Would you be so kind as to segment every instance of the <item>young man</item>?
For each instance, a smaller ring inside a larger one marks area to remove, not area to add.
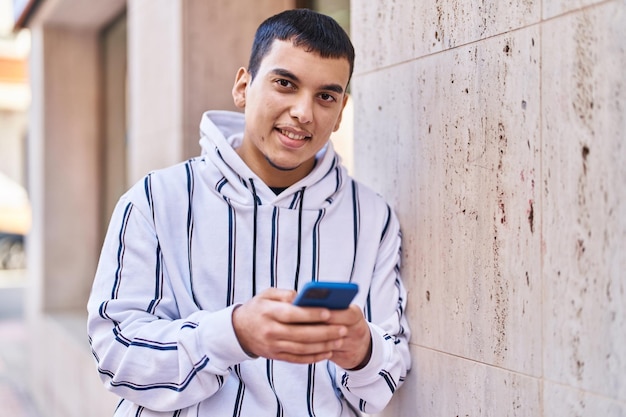
[[[203,156],[150,174],[120,198],[107,233],[88,306],[88,330],[99,373],[108,388],[122,398],[115,416],[353,416],[382,410],[409,371],[408,330],[404,314],[406,294],[399,275],[400,233],[397,219],[387,204],[377,195],[348,176],[328,138],[339,127],[355,56],[349,37],[331,18],[308,10],[290,10],[269,18],[257,30],[248,69],[239,68],[233,89],[234,103],[245,112],[206,112],[201,122]],[[345,311],[293,306],[295,294],[308,281],[356,282],[361,288],[352,305]]]

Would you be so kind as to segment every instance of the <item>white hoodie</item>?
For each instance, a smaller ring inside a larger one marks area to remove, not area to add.
[[[306,177],[277,195],[247,167],[234,150],[242,140],[244,119],[241,113],[217,111],[204,113],[201,123],[202,156],[148,175],[122,196],[113,214],[104,243],[88,306],[88,334],[99,373],[107,388],[123,399],[114,416],[319,416],[351,416],[380,411],[403,382],[410,366],[409,331],[405,317],[406,293],[400,278],[400,231],[396,216],[380,197],[348,176],[330,142],[318,155],[315,169]],[[372,332],[373,352],[368,365],[357,371],[345,371],[329,361],[308,365],[299,365],[248,356],[239,345],[231,321],[232,309],[268,287],[298,289],[310,280],[355,282],[361,288],[354,302],[361,306]]]

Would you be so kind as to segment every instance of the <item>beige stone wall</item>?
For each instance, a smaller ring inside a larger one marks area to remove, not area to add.
[[[517,0],[511,2],[456,0],[433,2],[352,0],[351,26],[358,59],[353,84],[355,104],[355,174],[391,200],[402,221],[404,237],[403,271],[409,290],[409,314],[412,326],[413,369],[405,385],[384,416],[542,416],[618,417],[626,415],[626,164],[626,112],[626,3],[622,0],[533,1]]]

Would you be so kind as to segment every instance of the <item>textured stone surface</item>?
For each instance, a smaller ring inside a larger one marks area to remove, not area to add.
[[[626,402],[626,242],[626,146],[624,142],[626,126],[626,43],[626,17],[624,3],[614,2],[548,22],[544,25],[543,84],[543,150],[544,182],[543,186],[545,255],[544,259],[545,345],[545,374],[547,378]]]
[[[499,36],[482,43],[458,48],[417,61],[360,77],[355,82],[356,100],[365,103],[363,124],[357,124],[355,159],[359,176],[394,200],[405,231],[406,274],[411,278],[410,316],[418,343],[438,350],[535,375],[541,372],[541,304],[539,210],[535,209],[540,166],[539,117],[539,64],[538,28],[531,28],[511,34]],[[386,85],[382,94],[367,85]],[[377,168],[372,171],[360,164],[363,160]]]
[[[415,364],[406,391],[400,390],[397,400],[385,410],[387,415],[397,417],[434,416],[492,416],[525,417],[541,415],[541,383],[539,379],[476,362],[433,350],[416,347],[415,352],[418,359]]]
[[[507,10],[481,5],[498,17],[492,25],[476,25],[477,10],[454,2],[420,5],[413,2],[353,2],[353,32],[361,60],[354,80],[355,106],[355,174],[391,200],[402,221],[404,238],[403,271],[409,291],[408,310],[412,326],[414,370],[384,415],[389,416],[626,416],[626,148],[624,144],[626,125],[626,1],[556,1],[516,3]],[[439,44],[429,38],[434,31],[433,11],[439,4],[445,10]]]
[[[605,2],[605,0],[545,0],[542,4],[543,8],[542,13],[544,19],[548,19],[556,17],[556,16],[565,14],[572,11],[576,11],[594,5]]]
[[[478,2],[471,0],[446,0],[433,2],[376,0],[372,1],[358,0],[351,2],[352,39],[358,52],[356,67],[357,73],[373,70],[462,45],[539,22],[541,10],[539,0],[515,0],[508,2],[490,0]]]
[[[544,417],[561,417],[565,416],[588,417],[623,417],[626,413],[626,406],[621,402],[586,391],[579,390],[563,385],[547,381],[544,384]]]

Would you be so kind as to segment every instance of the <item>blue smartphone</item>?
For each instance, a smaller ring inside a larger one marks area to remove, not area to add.
[[[353,283],[337,282],[325,282],[316,281],[312,282],[308,282],[301,290],[294,301],[294,305],[306,307],[322,307],[330,309],[339,310],[348,308],[351,302],[358,292],[358,285]]]

